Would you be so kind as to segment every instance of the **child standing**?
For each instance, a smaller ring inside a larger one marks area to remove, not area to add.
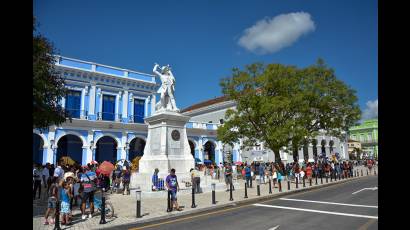
[[[51,180],[50,188],[49,191],[48,206],[45,214],[45,218],[44,225],[53,224],[54,224],[54,220],[56,205],[58,197],[58,187],[56,183],[57,179],[57,177],[53,177]],[[52,213],[52,217],[49,223],[48,218],[50,214],[50,213]]]
[[[71,210],[70,209],[70,200],[72,196],[71,188],[70,184],[62,180],[60,184],[61,188],[60,191],[60,195],[61,205],[60,212],[62,215],[62,219],[61,224],[64,225],[69,225],[71,224],[70,217]]]

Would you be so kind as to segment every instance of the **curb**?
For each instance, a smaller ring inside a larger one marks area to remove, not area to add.
[[[323,183],[325,184],[312,185],[312,187],[299,188],[294,190],[272,194],[266,195],[262,197],[252,198],[247,199],[225,204],[208,207],[197,209],[190,210],[182,213],[173,213],[168,215],[156,217],[151,218],[143,220],[137,220],[133,223],[127,224],[125,225],[139,224],[137,225],[151,223],[158,221],[164,221],[176,218],[188,216],[194,214],[198,214],[206,212],[212,210],[216,210],[234,206],[242,205],[268,200],[285,196],[292,194],[313,190],[329,187],[333,185],[341,184],[357,180],[368,177],[367,175],[362,177],[357,177],[353,178],[345,179],[335,182]],[[373,174],[368,176],[374,176]],[[120,225],[116,227],[121,227]],[[115,226],[112,227],[115,228]]]

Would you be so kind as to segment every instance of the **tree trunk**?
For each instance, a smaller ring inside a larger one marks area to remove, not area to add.
[[[280,147],[270,147],[274,153],[275,155],[275,162],[277,163],[281,162],[280,151]]]
[[[293,159],[294,161],[298,161],[298,148],[297,147],[293,147],[292,151],[293,153]]]

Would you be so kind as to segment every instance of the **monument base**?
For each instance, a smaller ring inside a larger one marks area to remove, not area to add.
[[[176,174],[181,187],[182,181],[190,181],[190,169],[195,167],[194,159],[191,152],[186,132],[185,124],[190,118],[190,117],[171,111],[162,111],[144,119],[148,124],[148,135],[143,157],[139,160],[139,172],[132,178],[131,187],[139,187],[144,191],[151,191],[152,181],[152,175],[157,167],[159,171],[159,178],[165,179],[173,167],[176,171]]]

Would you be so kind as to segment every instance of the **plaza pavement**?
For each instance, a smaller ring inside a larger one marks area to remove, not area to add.
[[[330,182],[330,178],[327,184],[324,177],[322,185],[319,180],[318,178],[318,185],[315,185],[315,179],[312,180],[312,187],[306,179],[304,189],[301,182],[296,190],[296,183],[291,183],[291,191],[287,191],[287,180],[282,181],[282,192],[279,192],[277,186],[273,189],[272,194],[269,194],[269,188],[268,183],[260,185],[260,190],[261,196],[257,196],[256,181],[253,181],[253,188],[248,188],[248,198],[244,199],[244,180],[236,180],[235,192],[233,190],[233,201],[229,201],[230,195],[224,190],[220,190],[216,191],[216,205],[212,205],[212,196],[209,188],[205,189],[204,193],[194,195],[197,208],[191,208],[192,201],[190,189],[178,193],[178,202],[180,206],[184,206],[184,210],[180,212],[174,211],[170,213],[166,212],[167,206],[167,199],[166,192],[157,192],[156,196],[142,194],[142,200],[141,204],[142,208],[141,212],[143,216],[142,218],[136,218],[136,201],[135,192],[130,195],[114,194],[107,194],[107,199],[113,204],[115,211],[115,217],[111,219],[107,219],[107,223],[103,225],[99,224],[100,216],[95,216],[91,219],[81,220],[81,214],[78,207],[74,207],[73,215],[74,217],[73,224],[69,226],[60,225],[62,229],[97,229],[112,228],[131,223],[156,222],[177,216],[182,216],[226,206],[234,205],[245,202],[257,201],[259,199],[266,199],[277,196],[311,189],[317,187],[329,186],[330,184],[341,183],[348,180],[358,179],[354,177],[339,181],[340,180]],[[41,201],[37,200],[33,202],[33,229],[53,229],[55,225],[43,226],[44,216],[46,208],[46,200]],[[366,176],[366,167],[359,166],[354,169],[359,169],[359,173],[363,168],[363,176]],[[373,168],[369,176],[373,176],[374,172]],[[378,168],[374,167],[378,173]]]

